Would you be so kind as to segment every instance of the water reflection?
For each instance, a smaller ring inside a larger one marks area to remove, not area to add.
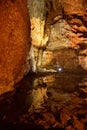
[[[47,99],[47,93],[46,95],[47,88],[40,87],[42,88],[33,89],[32,93],[33,99],[32,103],[28,111],[29,111],[29,112],[34,110],[39,111],[37,110],[43,107],[41,106],[44,102],[45,99]]]
[[[32,112],[41,113],[41,112],[49,107],[51,112],[54,112],[54,110],[61,108],[61,109],[66,108],[72,111],[74,111],[71,109],[78,110],[76,109],[80,106],[77,104],[82,104],[81,105],[80,109],[82,109],[82,113],[85,108],[83,107],[87,107],[87,76],[85,75],[76,75],[68,73],[66,74],[61,73],[57,74],[48,74],[44,75],[36,76],[29,75],[24,78],[20,83],[15,86],[15,91],[12,93],[7,93],[6,95],[2,95],[0,98],[0,122],[4,121],[15,122],[15,121],[18,122],[20,115],[23,115],[24,113],[28,113],[28,114]],[[85,105],[84,105],[81,103],[85,103]],[[70,107],[67,107],[67,103],[68,105]]]
[[[35,110],[38,111],[38,109],[43,108],[43,106],[42,106],[47,99],[48,98],[47,94],[47,90],[48,86],[52,85],[52,84],[55,80],[55,76],[51,75],[47,75],[47,76],[35,78],[33,82],[33,89],[31,94],[33,99],[32,101],[32,105],[30,107],[28,111],[29,111],[29,112],[34,110],[35,112]]]
[[[58,105],[63,105],[67,103],[68,101],[72,100],[71,98],[72,94],[76,94],[78,95],[79,84],[77,84],[81,81],[81,77],[77,75],[78,76],[71,74],[66,74],[68,75],[60,74],[62,75],[54,74],[49,74],[51,75],[47,75],[40,77],[38,77],[33,80],[33,89],[31,93],[32,101],[32,103],[28,111],[30,112],[31,111],[39,111],[41,107],[42,109],[43,107],[43,103],[44,105],[45,101],[47,101],[51,102],[51,105],[55,104],[55,102],[56,100]],[[30,95],[29,98],[26,100],[30,100]]]

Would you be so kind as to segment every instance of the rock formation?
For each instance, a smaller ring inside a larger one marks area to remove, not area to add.
[[[64,11],[65,14],[64,15],[66,20],[69,24],[71,27],[71,31],[73,32],[69,34],[70,39],[72,43],[72,47],[77,49],[79,53],[78,55],[79,63],[83,69],[84,68],[86,71],[87,69],[87,1],[85,0],[76,0],[72,2],[69,0],[68,1],[64,0],[62,2],[62,4]]]
[[[45,48],[48,38],[45,34],[44,32],[45,30],[46,14],[47,10],[46,12],[46,1],[44,0],[38,1],[40,0],[28,0],[28,7],[30,16],[31,24],[31,33],[32,43],[32,47],[34,51],[35,52],[33,52],[35,56],[35,60],[32,60],[36,62],[33,62],[33,66],[37,66],[36,67],[37,70],[40,65],[41,67],[42,61],[43,49]],[[34,67],[32,67],[34,68],[36,68]]]
[[[1,94],[8,91],[13,89],[13,85],[22,79],[23,75],[31,70],[34,72],[38,71],[43,72],[56,72],[64,70],[75,71],[77,71],[81,69],[87,70],[87,15],[87,4],[86,0],[75,0],[71,2],[70,0],[15,0],[0,0],[0,55],[0,94]],[[31,37],[32,41],[31,50],[30,47],[30,26],[31,28]],[[30,22],[29,19],[29,14],[30,16]],[[30,24],[31,21],[31,26]]]
[[[16,83],[22,79],[24,74],[25,74],[26,70],[26,57],[27,57],[30,46],[30,25],[28,12],[27,7],[27,1],[25,0],[0,0],[0,94],[7,92],[12,90],[13,88],[14,83]]]
[[[87,23],[86,25],[87,19],[87,4],[86,0],[76,0],[71,2],[70,0],[40,0],[42,1],[36,0],[32,0],[28,5],[30,15],[31,23],[31,32],[32,44],[34,48],[34,52],[36,64],[36,68],[40,71],[45,71],[49,68],[53,73],[52,69],[56,69],[54,67],[55,64],[56,68],[59,66],[64,67],[63,68],[65,69],[78,71],[79,68],[87,70],[87,37],[86,39],[87,33]],[[55,63],[56,59],[58,62]],[[62,66],[61,66],[61,62],[62,62]],[[30,0],[28,0],[29,3]],[[70,56],[69,54],[70,51]],[[63,53],[64,51],[64,55]]]

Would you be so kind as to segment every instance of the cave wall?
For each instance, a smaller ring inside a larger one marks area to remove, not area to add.
[[[0,94],[7,92],[14,89],[13,88],[14,84],[21,80],[23,78],[24,74],[26,74],[31,70],[35,72],[39,71],[42,72],[55,72],[59,71],[59,68],[72,71],[74,70],[77,71],[81,68],[82,69],[87,70],[87,4],[86,0],[75,0],[71,2],[70,0],[15,0],[0,0],[0,55]],[[30,37],[31,34],[31,39]]]
[[[0,94],[2,94],[9,91],[13,90],[13,85],[22,79],[27,70],[26,57],[27,57],[30,46],[30,20],[27,8],[27,1],[25,0],[0,0]]]
[[[65,15],[64,13],[66,21],[68,22],[71,27],[71,31],[72,31],[69,35],[70,39],[72,43],[72,47],[77,49],[79,53],[78,54],[79,63],[82,67],[83,68],[86,70],[87,70],[87,1],[85,0],[76,0],[72,2],[70,0],[66,1],[67,0],[62,0],[62,4],[64,11]]]
[[[38,67],[40,67],[42,63],[42,56],[44,47],[45,47],[48,40],[48,36],[47,35],[44,31],[45,31],[46,18],[46,14],[47,10],[46,7],[46,1],[44,0],[28,0],[28,7],[30,16],[31,26],[31,31],[32,45],[30,57],[32,58],[30,58],[33,65],[32,68],[33,71],[37,71],[38,69]]]
[[[42,1],[36,0],[32,0],[28,6],[30,15],[31,23],[31,32],[32,44],[34,49],[33,53],[35,58],[34,58],[36,62],[33,62],[33,63],[38,71],[46,71],[47,69],[51,69],[48,71],[52,71],[57,68],[57,67],[61,67],[65,69],[71,70],[75,70],[75,71],[81,68],[87,70],[87,24],[86,25],[87,19],[87,4],[86,0],[76,0],[71,2],[70,0],[40,0]],[[29,3],[30,0],[28,0]]]

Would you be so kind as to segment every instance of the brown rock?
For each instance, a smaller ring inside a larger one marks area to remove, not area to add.
[[[63,68],[64,69],[73,71],[74,70],[78,70],[79,72],[78,68],[79,64],[78,66],[78,60],[77,55],[75,50],[71,49],[60,49],[62,50],[54,51],[54,55],[53,53],[54,57],[53,62],[55,66],[55,67],[59,66]]]
[[[66,126],[69,120],[71,119],[69,114],[68,113],[64,108],[60,115],[60,119],[62,124],[62,126]]]
[[[85,0],[78,0],[80,1],[76,0],[71,2],[70,0],[63,0],[62,3],[62,4],[64,11],[65,18],[67,22],[68,22],[72,29],[72,33],[70,33],[70,36],[69,36],[71,40],[72,46],[74,48],[79,49],[80,54],[81,53],[83,53],[85,54],[80,56],[82,56],[82,61],[80,57],[79,62],[79,63],[83,69],[87,70],[87,60],[86,62],[87,56],[87,23],[86,25],[87,21],[87,1]]]
[[[76,66],[80,66],[81,68],[82,69],[87,70],[87,4],[86,0],[76,0],[71,2],[70,0],[46,0],[48,1],[41,0],[43,1],[33,0],[32,2],[29,0],[27,1],[30,1],[30,4],[28,4],[28,7],[30,11],[31,26],[31,30],[32,44],[34,47],[34,54],[37,70],[43,72],[49,70],[47,71],[53,72],[54,67],[50,67],[49,69],[49,66],[51,63],[54,64],[55,57],[58,57],[58,59],[61,63],[59,64],[65,64],[61,66],[65,68],[65,69],[69,68],[70,70],[77,69],[78,72],[78,67]],[[68,52],[70,52],[69,48],[73,48],[74,51],[76,49],[78,53],[76,54],[75,55],[72,53],[73,54],[69,54],[72,55],[70,58],[67,54],[67,59],[64,55],[62,49],[67,49],[68,54],[70,53]],[[58,54],[54,52],[55,50],[60,53],[61,53],[61,56],[57,55]],[[76,56],[74,58],[73,55]],[[73,61],[73,65],[72,63]]]
[[[73,126],[68,126],[67,125],[66,130],[73,130],[75,129],[71,127]]]
[[[29,26],[30,26],[28,13],[27,9],[27,5],[26,0],[0,0],[0,94],[1,94],[8,91],[13,89],[13,87],[14,83],[18,82],[23,76],[25,72],[26,64],[26,59],[30,44],[29,46],[29,33],[30,29]]]
[[[73,117],[73,125],[75,129],[80,130],[85,130],[84,124],[78,120],[74,115]]]

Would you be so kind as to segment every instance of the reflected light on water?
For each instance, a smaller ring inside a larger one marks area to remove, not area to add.
[[[52,122],[51,121],[52,119],[56,119],[57,122],[64,120],[64,118],[62,119],[62,115],[70,114],[69,117],[72,121],[73,123],[73,114],[77,119],[79,118],[75,116],[82,115],[83,119],[84,122],[87,120],[83,118],[86,118],[87,116],[87,91],[87,76],[81,75],[76,75],[68,73],[67,74],[63,73],[53,74],[54,73],[51,74],[37,75],[34,77],[26,76],[26,78],[21,81],[17,86],[15,86],[16,91],[14,93],[10,94],[2,95],[0,98],[0,122],[12,122],[14,125],[14,121],[15,122],[20,124],[21,121],[23,123],[27,121],[28,125],[29,125],[33,126],[36,122],[36,124],[41,123],[37,120],[42,121],[42,126],[44,122],[44,128],[47,123],[49,126],[49,127],[54,123]],[[36,113],[37,114],[41,115],[40,117],[37,115],[36,117]],[[48,122],[48,118],[50,120],[49,124]],[[47,118],[44,120],[45,116]],[[70,116],[71,114],[72,116],[72,117]],[[24,119],[26,118],[27,116],[27,119]],[[73,113],[68,113],[71,112]],[[84,117],[83,115],[84,113]],[[85,116],[86,113],[86,117]],[[42,120],[41,118],[42,116]]]

